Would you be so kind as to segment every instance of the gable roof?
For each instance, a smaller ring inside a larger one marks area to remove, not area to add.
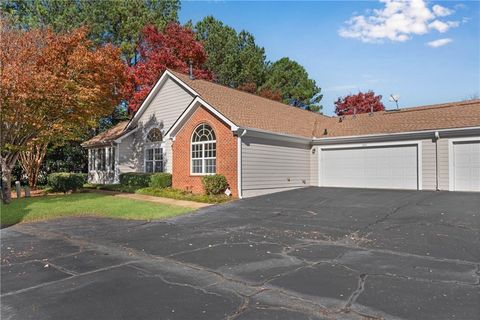
[[[223,115],[239,127],[248,128],[253,128],[278,133],[311,138],[317,121],[328,119],[326,116],[301,109],[249,93],[201,79],[191,80],[188,75],[170,70],[168,71],[172,73],[179,79],[194,90],[199,96]]]
[[[87,148],[104,146],[109,144],[113,141],[124,135],[130,131],[125,130],[127,125],[130,121],[123,121],[109,129],[82,143],[82,146]]]
[[[372,114],[359,114],[355,116],[330,117],[304,110],[249,93],[201,79],[190,79],[188,75],[167,69],[162,75],[145,100],[132,120],[123,122],[83,143],[83,147],[89,147],[105,145],[131,131],[134,127],[135,121],[147,107],[163,83],[170,77],[196,98],[192,102],[199,101],[218,111],[229,122],[240,128],[253,129],[285,135],[319,139],[326,138],[396,133],[472,127],[480,127],[480,99],[460,102],[456,102],[376,112]]]
[[[341,117],[332,117],[325,121],[317,123],[314,133],[314,137],[321,138],[331,137],[352,136],[395,133],[460,128],[473,127],[480,126],[480,100],[471,100],[469,101],[457,102],[393,110],[382,111],[371,114],[366,113]],[[328,134],[324,135],[325,129],[326,129]]]

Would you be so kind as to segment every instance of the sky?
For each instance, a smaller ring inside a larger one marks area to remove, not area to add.
[[[304,66],[312,79],[322,88],[324,113],[331,116],[334,111],[334,103],[339,97],[360,91],[372,90],[383,96],[382,100],[387,109],[395,108],[395,103],[388,100],[391,94],[399,95],[400,108],[470,99],[480,95],[480,1],[469,1],[380,0],[376,1],[266,1],[181,1],[180,22],[184,23],[190,20],[195,23],[209,14],[238,30],[247,30],[255,36],[257,44],[265,48],[267,60],[273,62],[283,57],[289,57]]]

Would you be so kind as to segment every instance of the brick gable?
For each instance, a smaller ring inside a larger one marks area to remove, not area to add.
[[[237,137],[235,137],[229,127],[218,118],[203,107],[199,107],[190,117],[176,135],[172,145],[173,159],[172,184],[174,188],[190,191],[197,193],[204,193],[204,189],[201,180],[201,176],[191,175],[191,151],[191,140],[192,134],[196,127],[203,123],[209,124],[215,132],[217,144],[216,161],[216,172],[226,177],[234,197],[238,197],[237,182]]]

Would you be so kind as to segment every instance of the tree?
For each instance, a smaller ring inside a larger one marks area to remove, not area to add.
[[[50,138],[56,139],[60,136],[69,137],[80,127],[87,127],[95,124],[99,118],[108,114],[119,101],[118,88],[123,84],[124,65],[120,58],[120,51],[111,45],[97,47],[87,38],[87,29],[77,29],[65,34],[56,34],[50,29],[22,31],[2,22],[0,49],[1,73],[0,77],[1,133],[2,201],[10,202],[11,171],[22,151],[28,151],[27,147],[38,139]]]
[[[134,64],[136,55],[136,46],[141,29],[149,23],[162,30],[168,23],[177,21],[180,4],[179,0],[94,0],[50,0],[46,1],[30,0],[3,0],[0,5],[0,10],[18,26],[24,29],[50,27],[56,32],[65,32],[85,25],[89,27],[89,38],[97,44],[111,43],[120,48],[125,61],[130,64]]]
[[[246,83],[255,83],[258,87],[262,84],[264,80],[266,64],[265,59],[265,52],[264,48],[258,46],[255,42],[254,36],[246,31],[242,31],[237,34],[236,30],[209,15],[195,25],[196,37],[203,43],[207,55],[206,68],[212,71],[216,78],[216,82],[235,88]]]
[[[162,73],[168,68],[186,73],[189,72],[189,64],[192,63],[193,67],[193,73],[196,78],[208,79],[212,79],[212,73],[202,67],[205,62],[207,57],[202,44],[196,40],[193,31],[180,25],[175,23],[171,23],[165,28],[164,32],[159,31],[155,26],[146,26],[142,31],[141,39],[138,45],[139,59],[137,64],[127,69],[127,75],[128,79],[122,91],[124,96],[128,101],[130,111],[136,111],[143,101]]]
[[[260,90],[266,90],[279,91],[283,102],[291,105],[297,107],[312,111],[319,111],[323,107],[319,104],[323,96],[319,87],[317,87],[315,81],[310,79],[304,67],[296,62],[285,57],[270,65],[267,71],[266,80],[260,88]]]
[[[364,113],[386,110],[382,102],[381,103],[382,95],[377,95],[371,90],[365,93],[361,92],[357,94],[351,94],[344,97],[338,99],[335,103],[336,108],[335,112],[338,116],[345,115]]]

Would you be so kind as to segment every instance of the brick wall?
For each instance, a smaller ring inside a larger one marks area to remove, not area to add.
[[[217,150],[216,155],[216,173],[224,175],[228,182],[234,197],[238,197],[237,182],[237,137],[234,136],[229,127],[226,125],[217,117],[201,106],[194,113],[187,122],[176,135],[172,145],[173,154],[172,169],[172,184],[174,188],[186,190],[196,193],[204,193],[204,189],[201,180],[201,176],[190,175],[190,171],[191,160],[190,145],[192,134],[196,127],[203,123],[209,124],[215,132],[217,144],[216,145]]]

